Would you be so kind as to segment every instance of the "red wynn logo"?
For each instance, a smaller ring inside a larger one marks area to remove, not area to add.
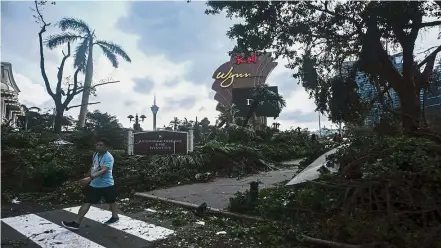
[[[251,57],[245,58],[242,56],[235,56],[235,63],[237,64],[248,63],[252,63],[256,64],[257,62],[257,58],[256,53],[252,53]]]

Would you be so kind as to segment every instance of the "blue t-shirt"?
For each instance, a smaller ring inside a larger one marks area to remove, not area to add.
[[[90,186],[95,188],[99,188],[112,186],[114,185],[114,181],[113,177],[112,172],[114,161],[114,159],[112,155],[108,152],[107,152],[102,155],[95,153],[93,157],[93,162],[91,171],[92,175],[98,172],[103,167],[107,167],[108,169],[105,173],[100,176],[95,178],[90,182]]]

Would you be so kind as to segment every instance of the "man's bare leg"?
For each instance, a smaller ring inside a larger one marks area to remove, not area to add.
[[[83,203],[83,204],[80,208],[78,212],[78,215],[76,223],[80,224],[82,220],[89,210],[91,205],[90,203]]]
[[[109,207],[112,213],[112,218],[118,218],[118,212],[117,205],[114,201],[114,203],[109,203]]]

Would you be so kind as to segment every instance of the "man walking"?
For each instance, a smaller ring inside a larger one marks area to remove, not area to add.
[[[107,151],[104,140],[99,140],[96,144],[96,152],[93,156],[93,161],[89,176],[80,180],[80,183],[87,185],[85,191],[85,200],[83,204],[79,209],[78,216],[76,221],[62,221],[63,226],[69,229],[78,230],[82,220],[90,208],[91,204],[98,204],[103,197],[106,203],[108,203],[113,216],[104,224],[111,224],[117,222],[119,219],[117,211],[116,198],[116,191],[112,172],[114,161],[114,157]]]

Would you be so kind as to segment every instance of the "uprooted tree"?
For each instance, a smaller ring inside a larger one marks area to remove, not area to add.
[[[384,96],[391,88],[397,93],[400,103],[400,109],[387,109],[400,118],[404,130],[413,132],[421,126],[420,90],[429,88],[431,81],[431,77],[441,46],[432,47],[427,49],[423,58],[417,59],[415,45],[417,39],[423,32],[440,26],[441,2],[396,2],[374,1],[361,2],[357,1],[334,2],[326,1],[292,1],[288,2],[268,1],[242,2],[221,2],[209,1],[206,14],[219,14],[225,10],[228,17],[237,17],[245,20],[239,24],[235,24],[227,33],[230,38],[238,40],[233,52],[244,52],[273,50],[277,56],[282,56],[291,60],[287,67],[297,70],[294,75],[302,80],[302,85],[315,99],[320,111],[329,111],[337,106],[346,106],[346,110],[333,117],[340,121],[351,121],[359,116],[353,103],[360,100],[356,94],[356,84],[355,79],[358,71],[364,73],[375,87],[377,94],[376,98],[384,103]],[[398,51],[402,51],[403,67],[401,72],[394,66],[390,54]],[[332,81],[344,81],[347,85],[338,85],[346,92],[336,93],[331,90]],[[334,98],[333,106],[330,106],[330,94],[339,94],[343,97]],[[352,62],[346,73],[341,73],[348,61]],[[340,79],[335,77],[345,75]]]
[[[76,67],[72,81],[70,77],[63,77],[65,63],[71,55],[70,41],[67,44],[67,52],[63,52],[63,57],[58,68],[56,86],[54,91],[52,88],[51,83],[47,75],[45,66],[44,47],[43,35],[46,31],[47,26],[48,28],[52,24],[46,22],[42,14],[42,8],[48,1],[34,1],[35,7],[33,10],[35,12],[34,17],[40,26],[40,30],[38,34],[39,40],[40,66],[41,74],[43,78],[47,92],[53,100],[55,105],[54,132],[59,134],[61,131],[64,112],[72,108],[83,106],[81,105],[68,106],[75,96],[83,92],[87,89],[90,90],[89,88],[83,87],[82,83],[78,81],[78,75],[86,65]],[[92,90],[99,86],[111,83],[116,83],[119,81],[110,81],[99,83],[91,87]],[[86,103],[89,105],[100,103],[96,102],[94,103]],[[55,4],[55,2],[51,2],[51,4]]]

